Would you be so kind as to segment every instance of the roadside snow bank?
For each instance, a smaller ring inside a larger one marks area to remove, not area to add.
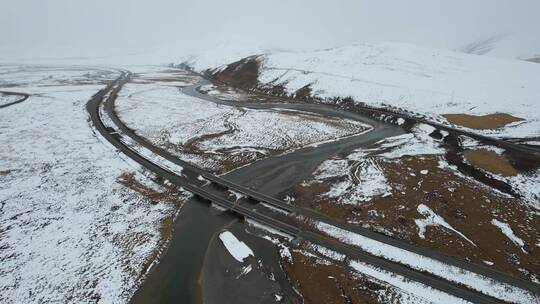
[[[413,296],[410,300],[405,293],[400,299],[400,303],[418,303],[419,299],[414,297],[419,297],[428,301],[431,303],[439,303],[443,304],[452,303],[471,303],[464,300],[416,282],[409,280],[402,276],[379,269],[371,265],[358,261],[351,261],[350,266],[357,271],[381,281],[385,282],[402,290]]]
[[[316,228],[325,233],[338,239],[343,242],[360,248],[365,251],[377,256],[403,264],[415,269],[426,272],[453,282],[466,285],[473,289],[496,298],[513,303],[533,303],[537,300],[536,295],[524,290],[509,285],[504,283],[497,282],[489,278],[482,276],[476,274],[412,252],[388,245],[352,232],[321,222],[316,222]]]

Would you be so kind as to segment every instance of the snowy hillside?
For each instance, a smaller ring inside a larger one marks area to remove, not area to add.
[[[420,47],[415,45],[396,43],[385,43],[375,45],[364,44],[309,52],[275,52],[257,57],[260,63],[258,81],[259,87],[283,86],[288,94],[292,94],[307,85],[312,89],[311,94],[323,98],[352,96],[356,101],[378,106],[386,104],[425,114],[435,119],[444,119],[439,115],[453,113],[482,115],[499,112],[509,114],[526,120],[508,125],[504,130],[488,131],[482,132],[508,136],[540,136],[540,124],[537,110],[540,103],[540,64],[516,60],[509,60]],[[200,70],[212,67],[197,63],[195,67]]]
[[[211,47],[205,49],[191,55],[185,56],[180,58],[180,61],[188,65],[197,71],[201,71],[228,64],[246,57],[256,54],[268,53],[265,49],[259,46],[258,42],[245,41],[241,39],[234,39],[234,41],[225,41],[219,42]]]
[[[457,50],[469,54],[483,55],[501,58],[513,58],[533,61],[536,59],[540,60],[540,38],[536,37],[538,35],[516,34],[499,34],[475,40],[458,48]]]

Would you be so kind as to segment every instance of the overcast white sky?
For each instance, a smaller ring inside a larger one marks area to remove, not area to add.
[[[51,54],[70,56],[99,56],[113,52],[135,53],[164,48],[182,55],[234,37],[241,37],[267,47],[294,49],[308,49],[329,47],[361,42],[394,41],[407,42],[442,48],[454,49],[474,40],[500,34],[519,35],[529,40],[538,40],[540,25],[540,0],[411,0],[407,1],[373,0],[328,1],[308,0],[289,1],[205,0],[194,1],[176,0],[156,0],[152,1],[134,0],[0,0],[0,49],[9,51],[20,56],[47,56]]]

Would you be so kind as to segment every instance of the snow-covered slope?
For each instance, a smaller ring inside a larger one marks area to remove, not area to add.
[[[251,42],[240,40],[236,40],[233,42],[227,42],[223,41],[218,43],[213,46],[194,54],[180,58],[180,61],[188,65],[197,71],[201,71],[225,65],[255,54],[260,54],[268,52],[261,47],[259,47],[257,42],[249,43]]]
[[[374,105],[389,104],[431,116],[435,119],[442,119],[439,115],[449,113],[484,114],[504,112],[527,120],[492,133],[510,136],[540,136],[539,114],[537,110],[540,104],[540,64],[516,60],[510,60],[421,47],[409,44],[393,43],[383,43],[374,45],[365,44],[307,52],[277,52],[264,55],[258,57],[261,63],[258,80],[260,86],[283,85],[288,93],[292,93],[309,84],[313,95],[324,98],[339,96],[344,97],[350,96],[359,101]]]
[[[514,58],[524,60],[529,60],[537,58],[540,60],[540,37],[537,35],[530,35],[523,33],[517,34],[499,34],[475,40],[457,49],[459,51],[470,54],[483,55],[501,58]]]

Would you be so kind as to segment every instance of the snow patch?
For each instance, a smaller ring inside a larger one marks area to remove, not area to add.
[[[441,226],[446,228],[454,232],[459,235],[473,245],[476,246],[476,244],[464,235],[455,229],[449,224],[440,216],[427,206],[423,204],[419,204],[417,208],[418,212],[426,217],[425,219],[415,219],[415,222],[419,229],[419,234],[420,238],[425,238],[424,234],[426,230],[426,226]]]
[[[523,240],[515,235],[512,230],[510,226],[506,223],[501,222],[496,219],[491,219],[491,223],[499,228],[503,234],[509,238],[513,243],[522,248],[525,244]]]
[[[243,242],[239,240],[229,231],[225,231],[220,233],[219,237],[222,242],[232,256],[239,262],[243,262],[246,258],[250,256],[254,256],[253,251]]]
[[[363,157],[363,151],[349,155],[346,159],[333,159],[323,162],[317,169],[314,174],[314,179],[303,183],[302,186],[308,186],[314,183],[322,183],[330,179],[338,178],[340,181],[333,184],[331,189],[321,195],[330,198],[335,198],[338,203],[343,204],[353,204],[357,205],[370,200],[371,198],[379,195],[383,195],[390,192],[392,188],[390,187],[382,169],[373,158]]]

